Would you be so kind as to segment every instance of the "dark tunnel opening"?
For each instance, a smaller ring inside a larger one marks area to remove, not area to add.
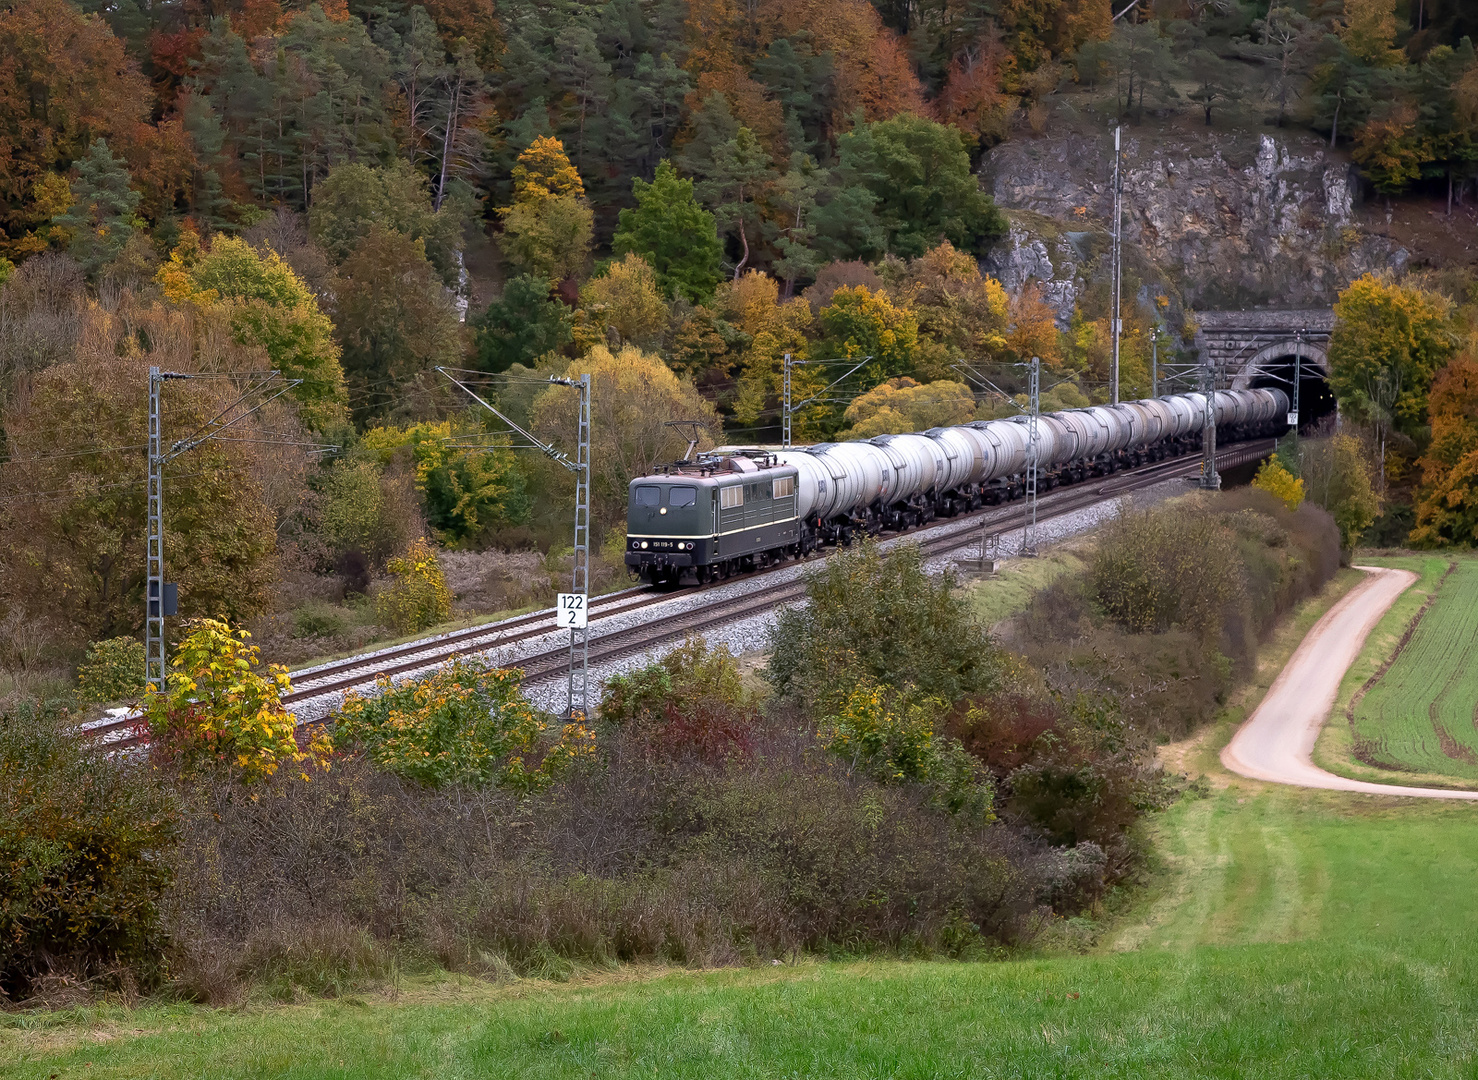
[[[1301,434],[1310,434],[1337,411],[1335,398],[1321,370],[1307,357],[1298,364],[1299,386],[1299,414],[1298,427]],[[1283,390],[1292,403],[1295,372],[1295,357],[1290,355],[1262,364],[1260,373],[1250,383],[1251,388],[1274,388]]]

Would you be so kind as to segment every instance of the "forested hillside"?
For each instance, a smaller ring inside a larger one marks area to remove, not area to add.
[[[142,607],[144,389],[148,367],[216,376],[166,387],[166,437],[184,436],[271,370],[297,382],[224,442],[206,444],[172,466],[166,526],[184,612],[250,620],[281,606],[272,589],[287,571],[333,577],[356,596],[422,536],[447,548],[560,546],[568,478],[542,459],[516,453],[435,367],[478,370],[505,411],[545,439],[570,434],[570,391],[538,382],[579,370],[595,374],[597,535],[619,526],[627,479],[682,447],[665,420],[704,419],[714,441],[776,438],[782,358],[797,360],[797,439],[898,431],[1012,410],[1016,361],[1038,354],[1051,372],[1048,408],[1106,398],[1111,326],[1101,260],[1066,307],[1027,275],[1004,286],[980,268],[1009,225],[975,176],[982,156],[1004,141],[1052,137],[1102,141],[1108,128],[1300,132],[1352,157],[1368,197],[1470,200],[1478,162],[1478,12],[1459,0],[1006,0],[608,0],[478,0],[292,5],[266,0],[214,4],[8,0],[0,9],[0,411],[6,459],[0,478],[1,609],[15,625],[9,663],[138,629]],[[1177,350],[1190,336],[1169,296],[1143,295],[1125,310],[1124,394],[1148,394],[1151,340]],[[1459,280],[1431,286],[1464,301]],[[1105,225],[1083,206],[1085,229]]]

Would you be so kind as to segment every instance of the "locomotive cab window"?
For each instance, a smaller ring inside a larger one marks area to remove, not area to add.
[[[721,488],[720,503],[721,509],[730,509],[744,505],[744,488],[738,485]]]
[[[795,478],[791,477],[782,477],[772,480],[772,497],[777,499],[788,497],[794,494],[795,482]]]
[[[635,489],[635,505],[642,507],[657,507],[660,501],[661,489],[655,486],[640,486]]]
[[[673,508],[681,508],[696,505],[696,488],[690,487],[672,487],[669,491],[669,506]]]

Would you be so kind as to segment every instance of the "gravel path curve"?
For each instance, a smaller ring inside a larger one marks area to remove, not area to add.
[[[1356,566],[1368,576],[1324,615],[1305,637],[1256,710],[1221,753],[1221,761],[1229,770],[1248,778],[1294,786],[1392,796],[1468,800],[1478,800],[1478,792],[1381,784],[1345,778],[1322,770],[1312,763],[1312,752],[1320,731],[1329,717],[1342,679],[1371,631],[1402,592],[1417,580],[1417,574],[1399,569]]]

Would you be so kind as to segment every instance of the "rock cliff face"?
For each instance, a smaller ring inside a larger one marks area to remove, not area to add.
[[[1257,307],[1320,307],[1332,304],[1339,290],[1366,271],[1404,268],[1408,254],[1387,238],[1365,234],[1356,223],[1357,184],[1350,164],[1310,136],[1278,137],[1209,132],[1202,137],[1132,134],[1126,129],[1123,186],[1126,275],[1132,267],[1145,287],[1167,292],[1180,304],[1200,310]],[[1108,135],[1015,139],[987,154],[981,172],[984,185],[1012,220],[1012,231],[987,260],[987,269],[1013,289],[1032,277],[1042,282],[1046,298],[1065,321],[1087,284],[1107,273],[1107,237],[1112,216],[1113,139]]]

